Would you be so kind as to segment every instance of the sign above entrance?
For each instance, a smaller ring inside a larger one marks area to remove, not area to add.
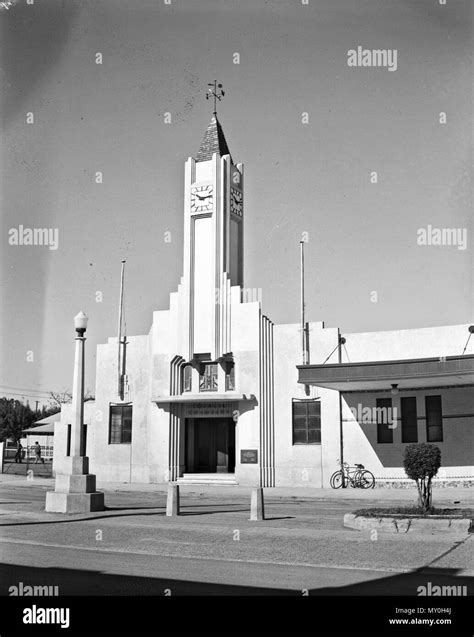
[[[258,450],[254,449],[250,449],[246,450],[241,450],[241,464],[258,464]]]
[[[187,404],[184,405],[184,417],[192,418],[193,417],[232,417],[233,413],[233,403],[229,401],[223,402],[216,402]]]

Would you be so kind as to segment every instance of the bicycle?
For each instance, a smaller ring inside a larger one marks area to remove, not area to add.
[[[364,488],[362,489],[374,488],[375,484],[375,476],[361,464],[356,463],[352,468],[347,462],[341,463],[341,469],[333,473],[330,479],[330,486],[335,489],[340,488],[349,484],[354,488]]]

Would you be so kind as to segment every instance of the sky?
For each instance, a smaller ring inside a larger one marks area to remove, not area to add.
[[[95,388],[95,346],[116,335],[121,259],[126,259],[126,318],[128,335],[149,333],[153,310],[169,308],[169,293],[177,289],[182,267],[184,161],[196,153],[211,116],[212,104],[204,98],[208,82],[218,79],[227,93],[217,110],[233,159],[245,164],[245,286],[259,290],[264,311],[276,324],[299,321],[299,241],[306,237],[306,319],[340,327],[342,333],[468,323],[473,322],[474,295],[472,245],[472,4],[465,0],[359,0],[223,0],[61,0],[22,0],[1,11],[0,79],[2,88],[0,335],[0,394],[40,400],[48,391],[71,388],[74,347],[73,316],[81,309],[88,314],[86,387]],[[348,66],[348,51],[356,48],[397,50],[397,68]],[[11,230],[19,227],[57,230],[58,248],[11,244]],[[419,245],[419,230],[433,228],[459,229],[466,243],[455,245]]]

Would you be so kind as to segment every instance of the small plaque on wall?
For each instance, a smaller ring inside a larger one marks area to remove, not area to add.
[[[241,450],[241,464],[257,464],[258,462],[258,450],[254,449],[249,449],[247,450]]]

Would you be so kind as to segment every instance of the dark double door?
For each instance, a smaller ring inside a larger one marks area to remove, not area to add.
[[[206,473],[234,473],[235,469],[235,424],[232,418],[196,418],[187,420],[186,432],[187,434],[186,447],[187,452],[186,467],[187,472]]]

